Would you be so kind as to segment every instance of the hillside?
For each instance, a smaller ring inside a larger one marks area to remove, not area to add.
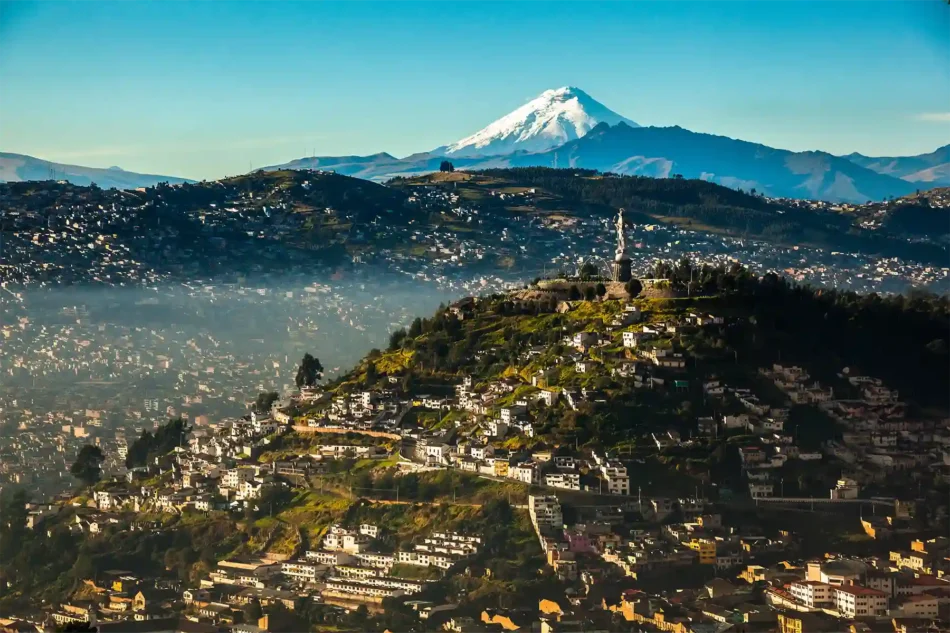
[[[540,288],[458,302],[393,333],[387,350],[372,350],[354,369],[317,388],[309,399],[298,394],[281,406],[290,421],[266,434],[252,432],[253,458],[242,452],[241,467],[261,468],[262,495],[247,506],[200,493],[182,479],[184,463],[196,467],[210,458],[202,448],[254,423],[250,416],[218,428],[204,427],[173,453],[162,455],[139,447],[161,443],[143,436],[128,453],[149,462],[132,477],[100,482],[55,505],[38,531],[25,528],[29,509],[23,494],[3,489],[0,534],[0,605],[8,612],[37,606],[40,602],[95,599],[111,569],[181,588],[197,587],[225,560],[282,560],[318,549],[331,526],[353,531],[366,525],[379,531],[363,542],[381,557],[411,550],[434,531],[456,531],[481,538],[476,551],[445,568],[394,564],[372,576],[424,582],[418,598],[459,604],[460,613],[477,615],[480,610],[562,594],[567,584],[545,568],[541,546],[523,504],[527,494],[558,494],[567,525],[589,519],[643,526],[661,521],[649,511],[650,501],[702,495],[705,504],[756,529],[795,529],[801,556],[807,558],[848,540],[847,517],[818,512],[799,521],[753,506],[739,453],[778,445],[821,457],[807,462],[788,456],[770,469],[788,495],[822,498],[854,464],[839,458],[828,442],[864,441],[847,426],[867,423],[870,415],[933,429],[948,415],[950,305],[945,299],[924,295],[884,298],[801,288],[772,275],[759,279],[742,268],[696,268],[686,262],[657,264],[645,283],[667,295],[663,299],[632,284],[633,300],[562,300]],[[914,486],[913,473],[865,464],[870,494],[894,496]],[[476,463],[475,449],[512,468],[529,468],[545,477],[528,484],[511,476],[463,469]],[[141,509],[94,507],[93,491],[116,495],[140,495]],[[596,466],[604,461],[629,474],[626,492],[608,491]],[[320,605],[296,614],[311,626],[326,623],[327,611]],[[577,487],[559,490],[546,477],[564,471],[577,477]],[[455,447],[454,461],[434,460],[418,447]],[[365,613],[335,620],[345,630],[366,630]],[[378,604],[378,618],[398,617],[401,601]],[[175,444],[180,421],[155,434]],[[645,586],[663,577],[644,568],[636,579]],[[387,407],[361,412],[365,393]],[[913,521],[928,530],[937,514],[920,513]],[[937,508],[936,490],[922,489],[924,500]],[[302,470],[326,449],[333,458],[316,460],[317,470]],[[624,577],[608,565],[602,569],[614,583]],[[183,605],[171,599],[161,609],[180,613]],[[180,507],[163,506],[163,494],[180,500]],[[558,459],[584,467],[555,467]],[[593,287],[596,280],[566,282]],[[868,392],[881,401],[862,402]],[[199,510],[199,499],[215,505]],[[374,450],[357,458],[356,449]]]
[[[687,351],[702,361],[686,361],[686,376],[695,388],[709,375],[734,372],[737,352],[746,371],[778,361],[807,365],[816,376],[832,376],[844,367],[881,378],[918,403],[946,408],[950,395],[950,367],[947,344],[950,327],[950,305],[947,298],[921,294],[889,297],[822,290],[794,284],[773,274],[758,279],[737,263],[731,268],[693,267],[687,260],[677,264],[659,263],[650,273],[652,278],[664,279],[668,298],[639,298],[634,301],[644,316],[632,330],[641,331],[643,323],[674,322],[683,327],[672,335],[672,348]],[[566,297],[528,290],[477,301],[472,313],[460,321],[446,312],[415,322],[408,331],[394,333],[388,352],[367,358],[357,369],[334,382],[333,388],[348,391],[366,384],[366,363],[375,365],[374,376],[411,373],[416,379],[414,389],[421,393],[454,376],[470,374],[477,383],[509,376],[530,383],[534,372],[570,346],[563,339],[579,331],[598,332],[609,340],[595,358],[603,370],[579,375],[570,365],[557,372],[562,388],[619,388],[618,378],[609,371],[627,359],[620,333],[631,328],[615,323],[623,312],[623,301],[578,301],[564,313],[553,309]],[[727,327],[690,327],[689,314],[721,315]],[[538,355],[525,353],[535,345],[544,348]]]
[[[894,215],[880,215],[878,207],[849,207],[849,213],[770,200],[705,181],[605,175],[590,170],[523,168],[447,173],[391,180],[386,186],[326,171],[263,171],[219,181],[158,186],[138,191],[113,190],[48,181],[0,184],[0,198],[7,212],[2,225],[7,259],[1,271],[5,280],[75,282],[192,275],[202,277],[305,270],[314,265],[334,267],[357,262],[412,274],[436,267],[453,275],[520,271],[528,279],[552,265],[574,266],[575,254],[604,248],[603,235],[618,206],[626,208],[628,221],[641,226],[662,225],[788,246],[813,246],[838,251],[906,258],[915,262],[944,263],[948,254],[934,231],[946,215],[945,208],[922,209],[923,220],[907,219],[911,205]]]
[[[521,168],[517,169],[491,169],[479,173],[494,178],[499,178],[522,187],[536,188],[560,199],[564,203],[603,209],[623,207],[634,212],[633,221],[649,221],[674,224],[786,245],[812,245],[834,249],[903,257],[916,257],[935,262],[946,261],[946,248],[933,244],[910,244],[897,232],[864,230],[856,224],[854,216],[829,211],[801,208],[766,200],[760,196],[735,190],[702,180],[603,175],[591,170]],[[946,209],[934,209],[934,218],[947,217]]]
[[[361,232],[382,219],[390,227],[405,227],[413,214],[401,192],[366,181],[330,173],[284,171],[251,174],[217,181],[151,187],[141,191],[121,191],[46,181],[1,184],[0,197],[7,211],[2,228],[6,236],[6,279],[27,279],[41,272],[44,279],[87,283],[92,276],[123,278],[130,274],[193,276],[223,275],[228,276],[318,264],[334,265],[346,259],[353,242],[366,243]],[[115,259],[114,253],[125,253],[129,258]],[[58,244],[60,248],[45,248],[47,244]]]
[[[574,300],[537,288],[475,300],[465,299],[392,335],[388,349],[371,351],[353,370],[326,384],[321,400],[295,409],[296,419],[318,426],[358,428],[358,421],[331,415],[340,405],[369,393],[411,405],[409,412],[379,426],[402,436],[401,457],[429,463],[420,446],[458,445],[458,460],[441,477],[471,499],[473,482],[486,479],[464,472],[463,450],[486,444],[511,463],[534,460],[542,474],[558,472],[545,459],[594,453],[614,455],[630,470],[630,488],[648,496],[688,495],[715,481],[720,502],[746,496],[736,454],[738,447],[770,444],[775,427],[802,451],[822,452],[828,441],[840,440],[848,424],[863,424],[869,414],[935,427],[947,415],[950,396],[950,358],[947,351],[950,311],[947,299],[928,296],[882,298],[799,287],[773,275],[758,279],[739,266],[726,269],[679,264],[658,263],[650,277],[663,279],[666,299],[646,292],[631,301]],[[822,497],[851,466],[827,451],[822,460],[805,466],[793,459],[776,471],[790,495]],[[387,473],[372,469],[360,473],[360,489],[391,495],[395,484]],[[867,385],[880,385],[897,399],[873,405],[857,405]],[[723,416],[735,419],[766,417],[779,427],[752,424],[715,433]],[[895,473],[875,488],[881,494],[898,495],[910,475]],[[580,473],[581,490],[598,491],[594,470]],[[566,491],[562,498],[581,505],[594,501],[590,496]],[[777,363],[797,379],[784,381],[771,375]],[[507,430],[494,430],[491,421],[508,414]],[[829,394],[844,406],[821,406]],[[583,287],[597,282],[567,281]]]
[[[947,238],[950,234],[950,188],[944,187],[934,189],[890,203],[886,211],[882,224],[887,231],[895,234],[912,236],[918,238]]]

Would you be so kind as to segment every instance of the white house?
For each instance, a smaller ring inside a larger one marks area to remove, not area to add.
[[[488,421],[487,428],[488,433],[491,437],[502,438],[507,434],[509,425],[505,422],[499,419],[493,419]]]
[[[514,466],[509,467],[508,474],[509,478],[528,484],[537,484],[539,481],[539,474],[536,464],[529,462],[525,462]]]
[[[503,407],[500,411],[501,420],[507,425],[511,425],[516,418],[526,414],[527,408],[521,405],[511,405],[513,406]]]
[[[544,482],[547,486],[572,490],[580,490],[580,476],[576,473],[564,473],[558,472],[545,475]]]

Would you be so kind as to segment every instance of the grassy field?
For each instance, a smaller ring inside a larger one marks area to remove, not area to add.
[[[415,352],[411,350],[400,349],[395,351],[388,351],[383,353],[375,362],[376,369],[379,374],[390,375],[400,373],[412,365]]]
[[[300,529],[309,544],[313,545],[319,542],[329,526],[343,517],[353,500],[335,494],[307,491],[298,494],[289,506],[277,515],[277,519]]]

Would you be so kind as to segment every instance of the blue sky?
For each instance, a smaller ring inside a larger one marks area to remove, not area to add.
[[[2,0],[0,4],[0,150],[25,153],[56,161],[210,179],[307,155],[367,154],[384,150],[397,155],[427,150],[470,134],[548,88],[575,84],[612,109],[644,125],[675,125],[796,150],[814,149],[882,155],[922,153],[950,141],[950,7],[942,0],[847,2],[537,2],[264,2],[31,2]]]

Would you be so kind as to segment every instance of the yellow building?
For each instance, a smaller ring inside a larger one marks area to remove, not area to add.
[[[689,548],[697,552],[700,564],[708,564],[715,565],[717,561],[717,549],[715,541],[707,539],[694,539],[686,544]]]
[[[764,567],[756,565],[749,565],[744,571],[740,573],[738,577],[746,581],[747,583],[752,584],[758,581],[765,580],[765,573],[766,571]]]
[[[539,606],[538,610],[545,615],[554,616],[558,619],[565,614],[565,610],[556,600],[546,599],[541,599],[539,602]]]
[[[777,617],[780,633],[805,633],[805,629],[802,618],[798,616],[783,613],[779,613]]]
[[[508,476],[509,464],[506,460],[498,459],[494,461],[493,466],[494,475],[500,477],[504,477]]]
[[[134,597],[133,602],[133,610],[138,611],[145,611],[147,604],[146,598],[143,592],[139,591]]]
[[[903,568],[910,569],[916,572],[928,574],[932,573],[931,564],[931,558],[928,554],[916,549],[909,552],[895,551],[890,551],[889,560],[899,569]],[[913,548],[916,543],[912,543]]]
[[[506,614],[496,612],[492,610],[484,610],[481,614],[481,622],[492,625],[499,625],[506,631],[515,631],[519,629],[519,625],[512,621],[511,617]]]
[[[669,633],[688,633],[689,629],[686,619],[677,617],[671,618],[666,615],[661,609],[650,616],[644,615],[636,612],[631,609],[623,608],[620,610],[626,620],[648,625],[662,631]]]

